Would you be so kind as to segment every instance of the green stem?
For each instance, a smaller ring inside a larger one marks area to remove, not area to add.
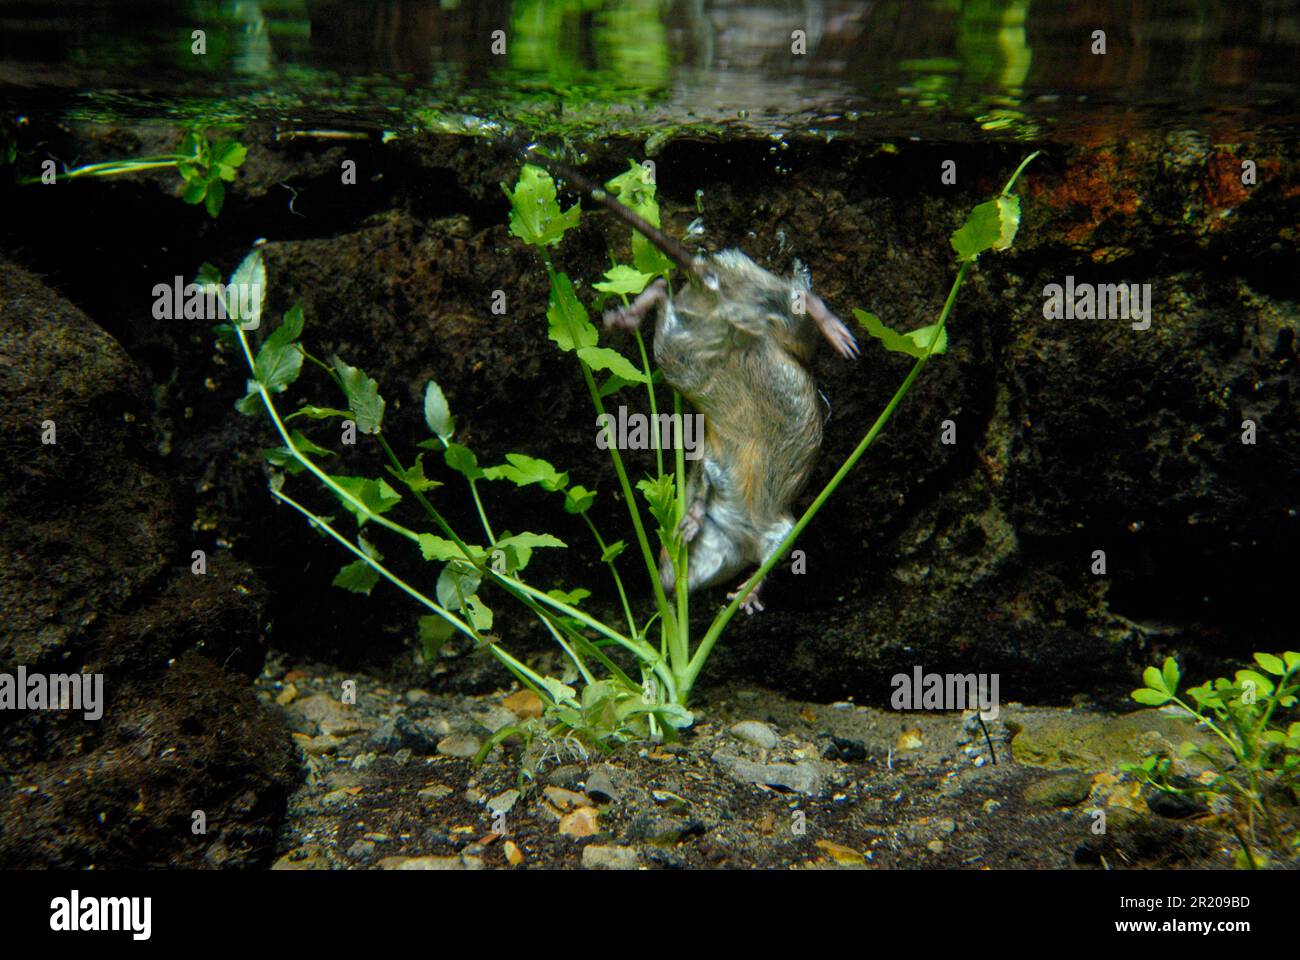
[[[611,559],[606,562],[616,586],[628,625],[630,635],[635,637],[637,633],[635,622],[625,590],[615,564],[615,559]],[[606,543],[599,533],[588,513],[584,511],[582,515],[603,556],[608,549]]]
[[[664,472],[663,455],[661,439],[658,428],[658,418],[657,401],[653,381],[653,375],[644,341],[639,329],[634,331],[642,366],[642,370],[646,377],[646,387],[651,415],[653,447],[656,455],[657,471],[656,477],[662,476]]]
[[[679,532],[676,537],[675,589],[677,605],[677,628],[671,654],[674,673],[680,678],[684,676],[690,661],[689,577],[689,549]],[[683,419],[681,394],[673,390],[675,439],[674,462],[677,506],[676,515],[679,524],[685,516],[687,508]]]

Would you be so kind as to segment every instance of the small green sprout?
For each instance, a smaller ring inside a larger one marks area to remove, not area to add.
[[[1240,823],[1229,824],[1240,844],[1238,865],[1258,868],[1268,860],[1257,848],[1262,846],[1277,852],[1300,850],[1300,831],[1294,832],[1288,844],[1284,838],[1274,811],[1275,798],[1289,794],[1292,804],[1300,799],[1300,722],[1293,721],[1283,727],[1282,715],[1295,708],[1300,690],[1300,653],[1290,651],[1280,654],[1254,653],[1257,669],[1237,670],[1233,679],[1221,677],[1187,689],[1185,697],[1179,695],[1180,671],[1173,658],[1166,658],[1161,667],[1148,666],[1143,673],[1144,686],[1132,692],[1132,699],[1147,706],[1172,708],[1216,738],[1206,747],[1189,740],[1181,744],[1177,753],[1183,759],[1199,759],[1213,771],[1203,782],[1188,782],[1175,778],[1173,758],[1157,755],[1119,765],[1141,782],[1168,793],[1201,795],[1228,802]]]
[[[203,130],[190,130],[183,135],[175,153],[106,162],[78,167],[56,175],[55,180],[68,180],[92,177],[107,177],[175,167],[182,179],[181,197],[188,204],[202,203],[210,216],[216,219],[225,202],[225,183],[234,180],[247,155],[247,147],[234,140],[224,139],[211,144]],[[42,183],[42,176],[24,178],[22,184]]]

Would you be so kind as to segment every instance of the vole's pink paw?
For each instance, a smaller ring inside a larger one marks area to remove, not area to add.
[[[697,501],[687,511],[678,526],[678,533],[684,543],[689,543],[694,540],[701,530],[704,512],[703,502]]]
[[[747,615],[751,616],[756,613],[764,611],[765,607],[759,596],[759,590],[762,584],[761,583],[751,590],[742,602],[740,607]],[[740,595],[740,590],[728,593],[727,597],[730,601]]]
[[[603,322],[606,329],[611,330],[635,331],[639,326],[641,318],[627,307],[621,307],[617,309],[606,311],[603,316]]]
[[[845,358],[852,359],[859,355],[859,347],[856,340],[850,330],[836,318],[833,326],[825,331],[827,338],[835,351]]]

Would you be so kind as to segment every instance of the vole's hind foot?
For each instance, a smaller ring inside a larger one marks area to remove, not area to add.
[[[603,320],[606,329],[619,329],[631,332],[637,330],[646,315],[658,307],[667,297],[667,283],[661,278],[649,286],[628,305],[604,313]]]
[[[766,609],[760,598],[759,593],[764,581],[760,581],[748,594],[741,603],[740,607],[747,615],[751,616],[757,612],[761,612]],[[732,600],[740,595],[740,590],[731,592],[727,596],[728,600]]]
[[[853,359],[859,355],[859,347],[852,333],[846,325],[827,308],[824,302],[814,295],[808,295],[806,303],[810,315],[816,323],[823,336],[842,357]]]

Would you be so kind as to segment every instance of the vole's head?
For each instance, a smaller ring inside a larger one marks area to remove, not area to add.
[[[807,315],[808,301],[815,298],[809,291],[806,271],[796,270],[793,279],[778,277],[761,267],[739,250],[731,249],[714,254],[695,257],[689,285],[677,295],[687,310],[697,317],[707,317],[745,339],[758,338],[779,347],[805,366],[812,362],[818,339],[817,327]]]

